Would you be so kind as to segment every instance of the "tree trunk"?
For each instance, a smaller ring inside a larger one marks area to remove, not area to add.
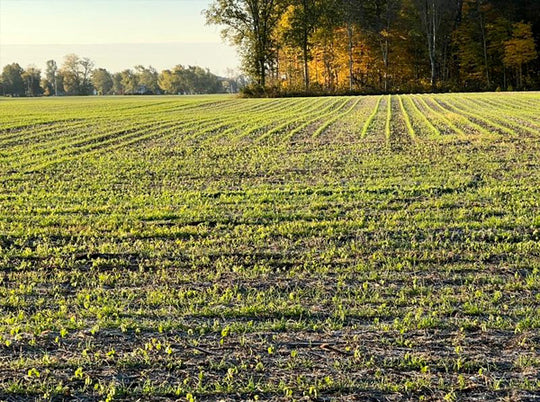
[[[427,42],[428,52],[431,70],[431,84],[432,90],[435,90],[437,79],[436,61],[437,39],[437,19],[436,14],[437,8],[434,0],[425,0],[423,4],[423,20]]]
[[[310,82],[309,75],[308,54],[308,47],[307,40],[304,40],[303,46],[304,72],[305,90],[307,91],[309,90]]]
[[[263,87],[265,87],[266,83],[266,75],[265,62],[263,58],[260,58],[259,61],[260,80],[260,85]]]
[[[384,85],[385,93],[389,90],[388,76],[389,62],[389,39],[391,24],[391,11],[390,6],[391,8],[390,0],[387,0],[386,5],[386,32],[384,44],[384,64],[385,68],[384,79],[385,80]]]
[[[307,0],[302,0],[303,14],[303,23],[302,42],[303,62],[305,90],[308,91],[310,86],[309,67],[309,45],[310,15],[311,11]]]
[[[479,20],[482,38],[483,50],[484,60],[486,79],[488,90],[491,86],[489,70],[489,66],[487,48],[487,43],[485,29],[484,18],[481,11],[480,6],[480,0],[478,0],[477,3],[477,11],[479,16]]]
[[[456,5],[457,9],[456,16],[453,29],[455,30],[460,23],[461,23],[463,12],[463,5],[464,1],[462,0],[457,0]]]
[[[389,87],[388,82],[388,73],[389,63],[388,59],[389,55],[388,56],[389,48],[389,42],[387,38],[386,37],[384,44],[384,58],[383,56],[385,72],[384,73],[384,88],[385,92],[387,92]]]
[[[353,54],[353,29],[352,25],[349,20],[347,23],[348,45],[349,67],[349,87],[350,91],[352,91],[354,82],[353,81],[354,67]]]
[[[437,81],[436,60],[436,52],[437,34],[436,7],[435,0],[433,0],[432,3],[432,49],[430,60],[432,65],[431,72],[431,79],[432,89],[435,90]]]

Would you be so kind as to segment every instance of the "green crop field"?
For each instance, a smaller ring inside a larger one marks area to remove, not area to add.
[[[224,96],[0,99],[0,400],[293,400],[488,400],[527,401],[540,399],[540,93],[495,93],[278,99],[240,99]]]

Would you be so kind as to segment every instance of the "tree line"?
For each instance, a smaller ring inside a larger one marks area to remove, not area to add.
[[[222,35],[237,47],[242,56],[244,69],[257,84],[250,89],[254,94],[273,93],[403,92],[420,91],[459,91],[540,89],[540,64],[535,44],[540,38],[540,1],[534,0],[214,0],[205,12],[207,23],[224,26]]]
[[[0,78],[0,94],[14,96],[88,95],[178,94],[190,94],[231,93],[238,92],[239,88],[245,85],[245,78],[241,76],[233,76],[226,78],[219,77],[213,74],[208,70],[197,66],[186,66],[178,65],[172,69],[166,69],[159,73],[152,67],[145,67],[141,65],[116,73],[111,73],[103,68],[95,68],[93,61],[85,57],[80,57],[74,54],[66,55],[63,63],[60,67],[54,60],[47,61],[45,71],[43,75],[40,69],[30,66],[24,69],[18,64],[14,63],[4,66]]]

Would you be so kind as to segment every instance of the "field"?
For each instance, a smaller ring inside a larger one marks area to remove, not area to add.
[[[21,99],[0,99],[0,400],[267,400],[492,400],[527,401],[540,399],[540,93],[494,93],[279,99],[238,99],[224,96]]]

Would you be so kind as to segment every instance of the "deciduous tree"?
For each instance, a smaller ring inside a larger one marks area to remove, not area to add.
[[[79,95],[81,88],[80,65],[80,58],[75,54],[70,54],[65,56],[63,65],[60,71],[63,77],[63,86],[64,92],[68,95]]]
[[[24,71],[20,65],[16,63],[12,63],[3,67],[2,78],[3,88],[4,94],[7,94],[15,96],[23,96],[25,93],[25,85],[23,80],[22,75]]]
[[[25,86],[25,92],[26,96],[37,96],[42,94],[42,90],[40,86],[41,76],[41,71],[34,66],[28,66],[24,71],[21,76],[24,82]]]
[[[302,57],[304,82],[305,89],[309,90],[310,81],[309,66],[309,62],[311,58],[311,38],[319,23],[321,15],[322,7],[319,1],[315,0],[291,0],[286,13],[286,26],[284,30],[283,40],[289,44],[300,49]]]
[[[63,65],[60,71],[63,77],[63,89],[67,95],[87,95],[91,94],[93,90],[90,77],[95,63],[88,58],[81,58],[75,54],[70,54],[65,56]]]
[[[99,95],[106,95],[110,93],[113,87],[113,80],[111,75],[106,69],[102,68],[98,68],[93,71],[91,78],[93,86],[96,90]]]
[[[137,93],[138,87],[137,75],[130,69],[126,69],[120,73],[121,75],[121,84],[123,89],[123,93],[132,95]]]
[[[158,73],[154,68],[150,66],[147,68],[141,65],[137,65],[139,66],[135,66],[135,74],[137,75],[138,91],[142,93],[147,93],[156,94],[159,92],[158,79]]]
[[[238,47],[243,59],[244,67],[255,79],[258,84],[264,87],[266,83],[267,72],[275,57],[275,43],[274,30],[283,11],[282,0],[214,0],[210,7],[205,12],[207,24],[223,25],[222,35]]]
[[[57,74],[58,68],[57,64],[55,60],[48,60],[46,63],[45,78],[47,81],[52,87],[55,96],[58,95],[58,85]],[[52,94],[52,93],[49,88],[49,95]]]
[[[504,42],[504,62],[507,67],[514,68],[517,72],[517,83],[519,88],[523,88],[523,66],[537,58],[537,54],[534,40],[532,32],[532,27],[530,23],[518,22],[513,27],[512,37],[508,40]]]

